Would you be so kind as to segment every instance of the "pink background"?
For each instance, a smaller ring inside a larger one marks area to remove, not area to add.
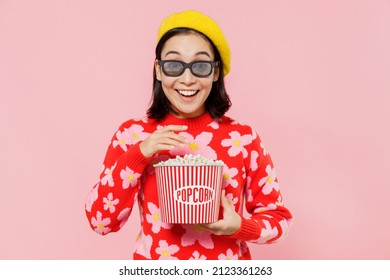
[[[0,5],[0,130],[0,259],[126,259],[131,257],[131,249],[139,228],[138,210],[120,232],[101,237],[89,228],[83,209],[86,195],[98,179],[105,151],[113,134],[121,122],[129,118],[144,116],[150,96],[156,31],[161,20],[170,13],[188,8],[201,10],[213,17],[223,28],[232,50],[232,70],[226,81],[234,105],[228,115],[254,127],[263,138],[279,172],[279,179],[286,203],[294,214],[295,220],[289,237],[281,243],[269,246],[251,245],[254,259],[390,259],[390,223],[388,206],[390,195],[389,159],[390,79],[390,2],[385,0],[275,1],[157,1],[37,0],[33,1],[1,0]]]

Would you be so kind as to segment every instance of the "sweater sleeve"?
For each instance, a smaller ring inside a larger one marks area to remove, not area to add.
[[[140,183],[142,174],[149,161],[141,152],[139,146],[140,142],[148,136],[140,125],[134,125],[137,129],[137,135],[131,130],[132,126],[128,123],[121,126],[112,138],[111,142],[107,150],[103,165],[103,169],[100,175],[99,180],[88,194],[85,205],[85,211],[91,228],[96,232],[102,235],[112,232],[118,231],[125,223],[130,215],[137,197],[140,187]]]
[[[245,198],[245,203],[246,209],[250,217],[246,218],[242,216],[242,223],[241,227],[235,234],[229,237],[260,244],[271,243],[279,241],[286,236],[291,225],[292,221],[292,216],[289,210],[285,206],[282,197],[275,171],[270,155],[262,144],[258,135],[252,129],[252,142],[248,150],[248,156],[245,162],[246,175]]]

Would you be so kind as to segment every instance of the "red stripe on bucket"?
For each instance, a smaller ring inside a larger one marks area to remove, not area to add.
[[[222,183],[222,176],[223,166],[189,165],[180,165],[178,166],[156,166],[156,180],[162,221],[166,223],[196,224],[199,223],[211,223],[218,220],[220,201],[220,194]]]

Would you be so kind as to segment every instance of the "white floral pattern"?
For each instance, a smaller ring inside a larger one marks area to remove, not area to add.
[[[264,243],[268,242],[271,239],[277,236],[278,235],[278,231],[276,226],[274,227],[272,227],[269,221],[265,220],[264,221],[265,228],[262,228],[261,233],[259,240],[259,242]]]
[[[259,157],[259,153],[256,151],[251,151],[251,155],[250,168],[252,171],[256,171],[258,168],[258,164],[257,162]]]
[[[183,229],[184,227],[186,231],[184,234],[181,239],[181,245],[185,247],[195,244],[197,240],[202,247],[209,249],[213,249],[214,247],[214,243],[211,237],[211,233],[202,229],[199,225],[189,225],[187,226],[183,226]]]
[[[125,133],[127,134],[127,139],[129,139],[129,143],[134,145],[135,144],[147,138],[150,134],[151,133],[148,133],[144,132],[144,127],[140,125],[136,124],[134,124],[127,129],[125,129]]]
[[[202,255],[197,251],[194,251],[191,258],[189,259],[192,260],[206,260],[207,258],[206,256]]]
[[[151,257],[151,250],[153,242],[153,239],[151,235],[145,235],[142,231],[137,238],[136,248],[136,253],[141,255],[148,259],[152,258]]]
[[[179,258],[172,256],[173,255],[179,251],[179,246],[172,244],[174,245],[169,245],[166,240],[160,240],[159,243],[159,247],[156,248],[156,253],[160,255],[161,256],[157,259],[164,260],[174,260]]]
[[[161,228],[168,229],[172,228],[173,225],[171,224],[163,223],[161,220],[161,216],[160,209],[154,204],[150,202],[148,204],[148,209],[150,214],[146,214],[146,219],[148,223],[152,224],[152,231],[155,233],[159,233]]]
[[[268,164],[265,170],[267,174],[267,176],[261,179],[258,184],[262,189],[263,194],[266,195],[270,194],[273,191],[271,190],[279,191],[279,185],[277,181],[276,180],[276,172],[274,168],[273,168],[269,165]]]
[[[109,193],[108,196],[103,198],[104,208],[104,210],[109,210],[110,213],[114,213],[115,211],[115,204],[116,206],[119,202],[119,199],[113,199],[113,194],[111,193]]]
[[[237,168],[229,168],[226,166],[224,167],[223,182],[223,186],[225,187],[229,185],[233,187],[233,188],[237,188],[238,186],[238,181],[235,179],[234,178],[238,173],[238,172]]]
[[[107,227],[107,225],[109,225],[111,221],[111,219],[107,217],[108,218],[103,218],[102,215],[103,214],[99,211],[98,210],[96,217],[92,217],[91,222],[91,224],[95,227],[94,230],[99,233],[102,234],[106,234],[111,231],[110,227]]]
[[[118,145],[119,146],[124,150],[122,151],[127,151],[127,145],[131,144],[130,143],[130,140],[126,131],[122,131],[124,132],[118,130],[115,136],[116,136],[116,139],[112,141],[114,142],[112,144],[115,149]]]
[[[203,132],[195,137],[190,134],[186,132],[181,132],[178,134],[184,137],[190,142],[183,148],[176,148],[170,151],[170,154],[174,156],[179,155],[192,154],[197,155],[195,154],[200,154],[210,159],[214,160],[218,159],[216,153],[209,145],[212,139],[213,135],[211,132]]]
[[[125,189],[129,188],[129,186],[135,187],[138,183],[138,179],[139,179],[141,175],[135,172],[128,167],[127,166],[125,170],[121,170],[120,175],[121,179],[123,180],[122,183],[122,187]]]
[[[104,185],[108,184],[108,186],[112,187],[114,186],[114,182],[113,179],[112,174],[116,166],[116,164],[115,164],[110,168],[105,168],[104,172],[105,176],[101,179],[101,184]]]
[[[86,206],[86,211],[91,212],[92,207],[93,203],[97,200],[99,196],[98,195],[98,190],[100,183],[96,184],[88,195],[87,198],[85,208]]]
[[[235,157],[236,156],[240,153],[242,152],[244,158],[248,157],[248,152],[245,147],[245,146],[250,144],[252,141],[252,136],[248,134],[244,135],[242,135],[237,131],[233,131],[229,133],[230,139],[226,139],[222,140],[221,145],[224,147],[230,147],[228,151],[228,153],[231,157]]]
[[[236,260],[238,259],[238,255],[233,253],[234,252],[230,249],[229,248],[226,252],[226,254],[223,254],[223,253],[218,256],[218,259],[221,260]]]
[[[127,221],[129,217],[131,212],[131,208],[126,208],[122,210],[117,217],[117,221],[118,220],[120,221],[119,228],[123,227],[123,226]]]

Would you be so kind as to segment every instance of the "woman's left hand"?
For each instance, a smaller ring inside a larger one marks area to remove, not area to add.
[[[203,224],[199,225],[201,228],[209,231],[216,235],[231,235],[235,233],[240,229],[241,225],[241,216],[236,212],[234,208],[229,202],[225,195],[225,190],[222,190],[221,197],[221,202],[223,209],[223,219],[219,220],[216,222],[207,224]]]

